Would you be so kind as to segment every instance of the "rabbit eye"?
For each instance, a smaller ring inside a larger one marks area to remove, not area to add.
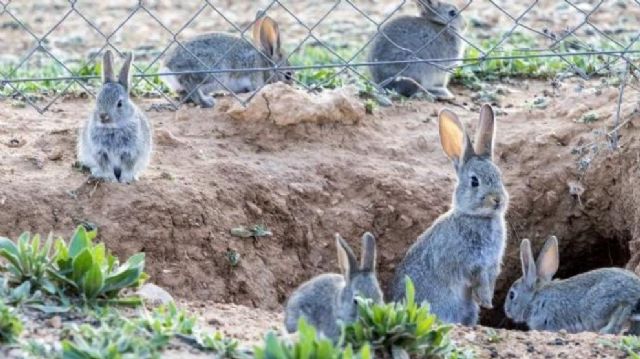
[[[479,181],[477,177],[475,176],[471,176],[471,186],[474,187],[478,187],[479,185]]]
[[[516,294],[512,291],[510,291],[509,294],[509,299],[512,300],[514,299],[515,295]]]
[[[118,108],[121,108],[122,106],[122,100],[118,100],[117,105]]]
[[[450,10],[448,13],[451,18],[455,17],[457,14],[456,10]]]
[[[292,72],[290,71],[286,71],[285,74],[285,79],[287,80],[291,80],[293,76]]]

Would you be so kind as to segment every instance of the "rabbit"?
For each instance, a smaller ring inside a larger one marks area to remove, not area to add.
[[[357,318],[357,304],[355,300],[356,296],[370,299],[379,304],[383,301],[383,295],[379,286],[375,270],[376,258],[376,246],[374,236],[367,232],[362,236],[362,258],[359,266],[353,251],[340,235],[336,233],[336,244],[339,262],[343,274],[323,274],[315,277],[303,284],[294,291],[286,303],[285,314],[285,326],[288,332],[292,333],[296,331],[299,318],[304,317],[306,321],[318,329],[320,333],[335,341],[339,338],[341,331],[341,324],[354,322]]]
[[[103,56],[102,80],[103,84],[98,94],[95,108],[80,131],[77,150],[79,162],[90,169],[92,177],[108,181],[127,183],[137,180],[141,172],[148,166],[152,150],[152,128],[144,114],[131,100],[129,94],[131,85],[130,72],[134,54],[128,53],[117,80],[114,75],[112,51],[106,50]]]
[[[443,322],[475,325],[478,319],[479,305],[485,308],[492,308],[492,301],[496,279],[499,273],[506,243],[505,214],[508,204],[508,195],[503,185],[499,168],[493,162],[493,145],[495,130],[494,112],[489,104],[481,107],[479,125],[474,146],[456,115],[446,108],[439,112],[439,130],[441,143],[445,153],[453,162],[457,175],[457,182],[450,210],[438,218],[413,244],[397,268],[390,288],[393,300],[398,301],[404,297],[406,275],[412,280],[415,286],[415,297],[417,302],[428,301],[432,310]]]
[[[565,330],[571,333],[586,331],[594,331],[606,334],[619,334],[624,324],[637,321],[638,311],[637,307],[640,302],[640,279],[633,272],[618,268],[602,268],[579,274],[566,279],[552,280],[559,266],[558,239],[552,235],[546,242],[535,263],[529,240],[523,239],[520,248],[520,254],[523,276],[514,282],[509,291],[504,305],[505,313],[508,317],[517,322],[526,323],[530,329],[552,331]],[[632,330],[637,336],[637,323],[632,323]]]
[[[420,16],[399,16],[392,19],[383,26],[373,42],[368,58],[369,63],[392,61],[460,59],[464,53],[464,43],[461,35],[466,27],[466,22],[456,6],[437,0],[415,0],[420,12]],[[451,99],[455,97],[447,88],[449,77],[448,69],[460,63],[459,61],[448,61],[387,64],[373,65],[369,67],[374,82],[387,89],[393,90],[402,95],[408,97],[415,95],[419,90],[425,90],[436,99]]]
[[[177,47],[168,57],[164,65],[167,69],[162,72],[176,72],[203,71],[215,69],[237,71],[211,74],[205,73],[189,73],[165,78],[165,82],[177,92],[185,93],[195,103],[204,108],[212,108],[215,104],[215,99],[208,93],[224,90],[239,93],[255,91],[266,84],[281,81],[291,84],[293,76],[293,72],[289,70],[274,70],[246,72],[237,70],[255,68],[272,68],[276,66],[290,67],[289,59],[283,53],[281,47],[281,39],[278,25],[271,17],[264,17],[260,11],[255,20],[253,32],[254,44],[242,38],[222,33],[212,33],[199,36]]]

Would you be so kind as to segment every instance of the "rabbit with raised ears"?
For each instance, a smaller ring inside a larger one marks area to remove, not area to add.
[[[337,341],[341,332],[341,323],[349,323],[357,320],[357,306],[356,297],[368,298],[378,303],[383,302],[383,296],[377,279],[375,267],[376,263],[376,246],[374,236],[367,232],[362,236],[362,256],[360,265],[349,245],[336,233],[336,243],[339,265],[343,274],[323,274],[313,278],[302,285],[294,291],[288,300],[285,310],[285,327],[291,333],[297,330],[298,320],[302,317],[327,337]]]
[[[466,24],[459,10],[455,5],[436,0],[415,0],[421,13],[417,16],[399,16],[392,19],[383,26],[373,42],[368,58],[369,62],[379,62],[417,60],[438,60],[434,62],[403,63],[372,65],[370,71],[375,82],[385,88],[393,90],[404,96],[413,96],[421,90],[425,90],[436,99],[451,99],[455,96],[447,89],[449,78],[449,69],[459,63],[456,59],[462,58],[464,51],[464,43],[462,37]]]
[[[95,107],[91,115],[80,130],[78,144],[78,159],[81,164],[89,168],[93,177],[104,180],[128,183],[138,179],[139,174],[146,168],[150,160],[152,148],[152,129],[145,116],[130,99],[129,93],[131,85],[130,72],[134,54],[128,53],[117,78],[114,74],[112,51],[106,50],[103,56],[102,80],[103,84],[98,94]]]
[[[209,108],[215,106],[215,100],[209,93],[219,91],[231,91],[235,93],[239,93],[255,91],[266,84],[281,81],[288,83],[292,82],[293,72],[289,70],[270,70],[275,67],[289,67],[289,63],[281,48],[281,38],[278,23],[274,20],[259,11],[254,23],[253,34],[254,44],[242,38],[222,33],[212,33],[199,36],[177,47],[168,57],[165,63],[166,69],[171,72],[205,71],[212,70],[235,70],[230,72],[209,73],[188,73],[164,77],[165,81],[176,91],[187,95],[193,102],[202,107]],[[264,71],[236,71],[251,68],[271,68]]]
[[[552,280],[559,266],[559,255],[558,242],[556,236],[551,236],[544,245],[536,262],[533,256],[529,240],[523,240],[520,249],[523,276],[513,283],[507,295],[504,307],[506,316],[517,322],[526,323],[530,329],[554,331],[563,330],[572,333],[584,331],[596,331],[609,334],[617,334],[621,332],[625,324],[631,324],[632,332],[637,335],[637,307],[640,302],[640,279],[632,272],[618,268],[602,268],[579,274],[566,279]]]
[[[484,104],[480,111],[480,121],[473,145],[461,122],[454,113],[446,109],[439,112],[439,128],[441,143],[445,153],[453,162],[457,175],[457,182],[450,210],[438,218],[413,244],[397,268],[391,290],[393,299],[397,301],[404,297],[404,276],[410,277],[415,285],[416,301],[428,301],[432,310],[444,322],[472,325],[477,323],[480,306],[491,309],[496,278],[499,274],[506,241],[505,218],[508,196],[502,182],[500,171],[493,161],[495,122],[492,106]]]

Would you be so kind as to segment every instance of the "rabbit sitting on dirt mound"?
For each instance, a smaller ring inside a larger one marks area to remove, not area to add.
[[[333,274],[322,274],[306,282],[293,292],[286,305],[285,312],[285,325],[290,334],[296,331],[299,318],[302,317],[330,339],[337,340],[341,333],[341,323],[349,323],[357,320],[357,304],[355,300],[356,296],[371,299],[375,302],[382,302],[383,298],[375,272],[376,254],[375,238],[369,233],[365,233],[362,239],[362,256],[360,266],[350,246],[337,234],[336,241],[339,263],[343,275]]]
[[[231,72],[224,72],[212,74],[200,73],[183,74],[165,77],[168,84],[176,91],[186,94],[193,102],[202,107],[209,108],[214,106],[215,100],[208,94],[217,91],[230,91],[238,93],[255,91],[267,83],[274,83],[280,81],[291,83],[293,73],[289,70],[271,70],[246,72],[237,70],[255,68],[272,68],[276,66],[290,66],[286,56],[282,54],[280,34],[278,24],[269,17],[261,18],[259,13],[253,28],[254,45],[244,39],[227,34],[219,33],[206,34],[195,38],[178,47],[169,56],[165,64],[169,71],[177,72],[217,70],[236,70]]]
[[[409,276],[415,285],[416,302],[429,301],[433,313],[445,322],[472,325],[477,324],[479,305],[491,309],[496,279],[499,273],[506,241],[505,222],[504,218],[508,200],[508,196],[502,182],[500,171],[493,162],[494,116],[492,108],[488,105],[483,105],[480,112],[480,120],[474,147],[462,124],[454,113],[445,109],[439,113],[439,128],[442,147],[454,164],[458,179],[453,198],[452,209],[438,218],[414,243],[398,267],[392,285],[392,296],[395,301],[401,300],[405,293],[404,277]]]
[[[504,308],[507,316],[517,322],[526,322],[530,329],[556,331],[563,329],[571,333],[586,331],[596,331],[609,334],[619,334],[626,323],[631,322],[631,333],[638,336],[638,323],[633,317],[639,314],[636,307],[640,301],[640,279],[632,272],[618,268],[603,268],[594,270],[561,280],[551,280],[559,265],[559,254],[557,238],[553,236],[548,238],[535,263],[529,240],[523,240],[520,248],[523,276],[514,283],[508,293]]]
[[[133,59],[133,54],[129,52],[117,79],[114,76],[112,54],[108,49],[103,55],[103,69],[102,73],[103,85],[97,97],[95,109],[80,131],[78,143],[78,159],[81,164],[89,168],[93,177],[109,181],[116,181],[124,183],[129,183],[137,179],[139,175],[148,165],[150,158],[152,146],[151,126],[145,116],[133,103],[129,97],[130,83],[129,74]]]
[[[463,56],[464,48],[464,43],[461,35],[467,25],[458,9],[454,5],[434,0],[415,0],[420,10],[420,16],[400,16],[393,19],[383,26],[373,42],[368,61],[375,62],[418,60],[448,60],[429,63],[425,62],[372,65],[370,69],[374,81],[385,88],[393,90],[404,96],[413,96],[420,90],[425,90],[437,99],[453,99],[453,95],[447,88],[449,77],[447,70],[458,63],[450,59],[458,59]]]

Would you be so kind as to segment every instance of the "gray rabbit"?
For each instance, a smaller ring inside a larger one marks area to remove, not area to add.
[[[618,268],[603,268],[594,270],[561,280],[551,280],[559,265],[559,257],[558,242],[556,236],[551,236],[546,242],[535,263],[529,240],[523,240],[520,248],[523,276],[514,283],[508,293],[504,308],[507,316],[517,322],[526,322],[530,329],[556,331],[563,329],[571,333],[586,331],[596,331],[609,334],[619,334],[625,324],[631,323],[631,334],[639,334],[637,321],[638,311],[637,307],[640,302],[640,279],[632,272]]]
[[[205,71],[214,69],[223,70],[238,70],[254,68],[273,68],[274,64],[278,66],[291,66],[281,48],[281,39],[278,25],[271,17],[261,17],[260,12],[255,22],[253,31],[254,45],[239,37],[221,33],[212,33],[199,36],[177,47],[168,57],[165,64],[166,68],[171,72]],[[163,79],[176,91],[188,95],[193,102],[202,107],[207,108],[215,106],[215,100],[208,94],[217,91],[231,91],[235,93],[250,92],[255,90],[267,83],[282,81],[291,83],[293,73],[289,70],[267,70],[250,72],[240,71],[224,72],[212,74],[202,73],[181,74],[176,76],[168,76]]]
[[[499,274],[506,241],[505,216],[508,200],[508,196],[502,182],[500,170],[493,162],[493,143],[495,128],[494,114],[491,106],[484,104],[481,109],[479,125],[474,146],[455,113],[445,109],[439,112],[439,132],[443,150],[453,162],[458,178],[450,210],[441,216],[417,239],[397,268],[391,290],[394,300],[398,301],[404,297],[404,277],[409,276],[415,284],[417,302],[428,301],[432,310],[444,322],[474,325],[478,319],[479,306],[492,309],[492,300],[496,278]]]
[[[145,116],[131,100],[129,95],[130,85],[130,71],[133,59],[133,53],[128,53],[117,80],[114,75],[112,51],[106,50],[103,56],[103,64],[102,75],[103,85],[97,97],[96,105],[91,115],[80,130],[78,145],[78,159],[81,164],[89,168],[93,177],[109,181],[128,183],[138,179],[139,173],[146,168],[150,160],[152,145],[151,127]]]
[[[296,331],[299,318],[302,317],[330,339],[337,340],[341,333],[341,323],[349,323],[357,320],[357,304],[355,300],[356,296],[371,299],[375,302],[382,303],[383,297],[376,275],[375,267],[376,261],[376,248],[375,239],[371,233],[365,233],[362,238],[362,256],[360,266],[350,246],[336,233],[336,244],[339,262],[343,274],[323,274],[315,277],[303,284],[292,293],[286,305],[285,312],[285,327],[291,333]]]
[[[467,26],[457,6],[436,0],[415,0],[420,11],[420,16],[399,16],[392,19],[382,27],[373,42],[368,58],[369,62],[401,61],[412,60],[437,60],[458,59],[462,58],[464,51],[464,44],[461,34]],[[405,63],[372,65],[370,71],[375,82],[388,89],[394,90],[404,96],[411,96],[416,94],[419,90],[424,89],[437,99],[450,99],[454,97],[447,87],[449,79],[448,69],[456,65],[458,61],[448,60],[449,61],[423,62],[409,64]]]

